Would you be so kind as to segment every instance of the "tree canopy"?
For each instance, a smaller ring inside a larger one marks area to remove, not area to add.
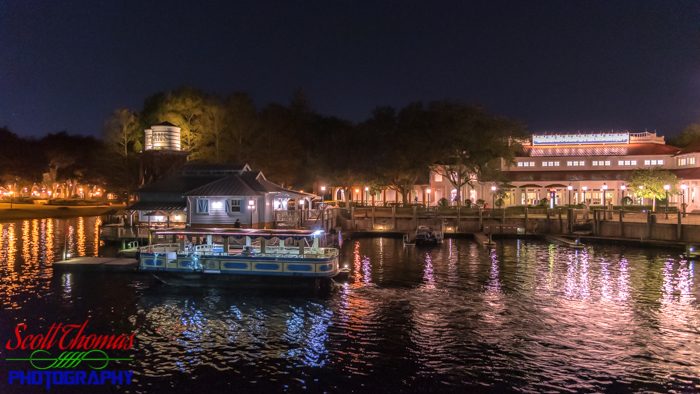
[[[669,140],[669,142],[671,145],[683,148],[688,146],[700,144],[700,124],[694,123],[689,125],[677,136]]]
[[[289,187],[308,190],[315,181],[346,188],[359,182],[371,188],[370,195],[377,193],[380,185],[396,190],[405,203],[414,185],[427,183],[430,167],[441,173],[459,190],[459,186],[473,181],[474,176],[497,180],[501,160],[512,160],[517,144],[512,142],[522,135],[523,128],[518,123],[491,114],[481,108],[453,101],[415,102],[400,108],[381,106],[374,109],[366,120],[357,123],[317,113],[301,90],[294,93],[288,103],[272,103],[258,107],[247,93],[238,92],[228,95],[211,94],[197,89],[182,87],[172,91],[157,93],[146,98],[141,110],[118,108],[105,120],[102,140],[60,133],[50,134],[40,140],[22,139],[5,129],[0,129],[0,157],[4,179],[19,177],[36,180],[46,177],[50,180],[80,178],[109,183],[112,189],[133,191],[138,185],[138,163],[146,128],[166,121],[181,127],[181,146],[190,153],[187,159],[215,163],[248,163],[264,172],[269,179]]]
[[[656,210],[656,200],[665,198],[667,190],[663,187],[666,185],[670,186],[669,193],[673,192],[677,179],[676,175],[666,170],[656,168],[654,169],[639,169],[634,171],[629,181],[630,190],[634,190],[636,195],[644,198],[648,198],[652,199],[653,210]]]

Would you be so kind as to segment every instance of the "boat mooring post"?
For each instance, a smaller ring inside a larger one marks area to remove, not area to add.
[[[528,230],[528,208],[529,207],[525,206],[524,211],[524,233],[527,234]]]
[[[66,220],[64,228],[64,241],[63,256],[63,260],[66,260],[68,255],[67,248],[67,243],[68,227],[68,223]]]
[[[624,238],[624,220],[623,211],[621,208],[619,211],[619,231],[620,237]]]

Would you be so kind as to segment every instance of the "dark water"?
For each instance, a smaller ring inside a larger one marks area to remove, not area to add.
[[[95,240],[100,219],[82,218],[67,221],[49,219],[0,224],[0,344],[4,345],[18,322],[26,322],[34,333],[46,330],[52,322],[78,323],[90,318],[89,330],[102,333],[137,332],[132,362],[120,366],[134,371],[136,382],[119,390],[125,392],[177,392],[319,391],[342,392],[487,391],[700,391],[700,351],[698,285],[694,263],[681,260],[674,251],[598,245],[579,252],[537,241],[502,241],[495,252],[487,251],[468,240],[450,240],[437,249],[404,248],[398,239],[367,239],[345,242],[342,260],[351,267],[355,280],[329,296],[211,289],[172,288],[159,285],[149,277],[132,274],[55,274],[50,263],[61,255],[65,244],[72,255],[95,255],[99,250]],[[25,388],[7,385],[7,364],[0,363],[0,392],[25,392]],[[0,358],[12,357],[2,349]]]

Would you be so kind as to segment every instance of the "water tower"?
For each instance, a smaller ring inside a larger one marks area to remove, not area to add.
[[[181,149],[181,128],[168,122],[163,122],[152,126],[144,131],[145,136],[144,149],[141,156],[140,167],[140,185],[154,182],[178,171],[185,163],[187,158],[188,152]]]

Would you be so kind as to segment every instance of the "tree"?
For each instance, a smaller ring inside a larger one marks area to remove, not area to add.
[[[258,127],[258,118],[256,109],[252,99],[247,93],[235,93],[226,100],[225,106],[226,112],[225,126],[225,131],[233,145],[232,149],[227,149],[228,154],[226,159],[240,163],[249,161],[251,155],[249,149],[252,139]]]
[[[287,107],[279,104],[270,104],[261,111],[260,118],[260,129],[252,140],[251,155],[251,163],[254,167],[262,169],[266,175],[271,179],[286,186],[299,184],[303,178],[305,152],[300,137],[300,126],[294,122],[291,114]]]
[[[370,119],[360,125],[359,138],[355,143],[362,147],[364,160],[358,165],[358,169],[368,183],[383,183],[400,195],[404,204],[409,204],[409,195],[420,178],[425,178],[428,174],[428,169],[433,159],[431,145],[424,142],[429,134],[426,112],[421,104],[415,103],[407,106],[397,113],[393,107],[379,107],[374,110]]]
[[[638,169],[633,172],[629,181],[630,189],[635,191],[636,195],[643,198],[652,198],[652,210],[656,212],[656,200],[665,198],[667,192],[663,187],[668,184],[671,188],[668,192],[670,193],[677,181],[677,177],[669,171],[658,168],[652,169]]]
[[[127,158],[130,152],[140,151],[140,146],[139,123],[136,114],[126,108],[122,108],[114,111],[104,124],[104,132],[105,142],[117,152],[122,158]]]
[[[202,103],[202,111],[195,124],[197,129],[200,130],[200,141],[197,153],[193,158],[200,158],[206,161],[212,161],[218,163],[224,162],[224,147],[228,145],[227,136],[224,131],[225,125],[225,118],[226,112],[224,107],[216,97],[211,97]]]
[[[202,145],[200,125],[204,122],[200,118],[204,115],[205,107],[205,94],[193,88],[183,87],[171,92],[156,94],[146,99],[140,116],[142,128],[146,128],[164,121],[167,121],[181,128],[181,138],[182,148],[191,152],[190,156],[191,160],[202,158],[201,149]]]
[[[457,191],[456,200],[458,204],[462,201],[461,188],[468,184],[472,186],[476,179],[498,181],[500,173],[500,161],[504,160],[508,162],[512,161],[519,147],[516,140],[524,134],[524,129],[518,124],[510,120],[493,116],[479,108],[458,103],[444,101],[431,103],[430,110],[435,132],[431,133],[432,141],[440,145],[441,157],[434,163],[432,170],[446,178]]]
[[[687,147],[696,144],[700,144],[700,124],[696,123],[688,125],[678,136],[671,139],[669,142],[671,145],[679,147]]]

